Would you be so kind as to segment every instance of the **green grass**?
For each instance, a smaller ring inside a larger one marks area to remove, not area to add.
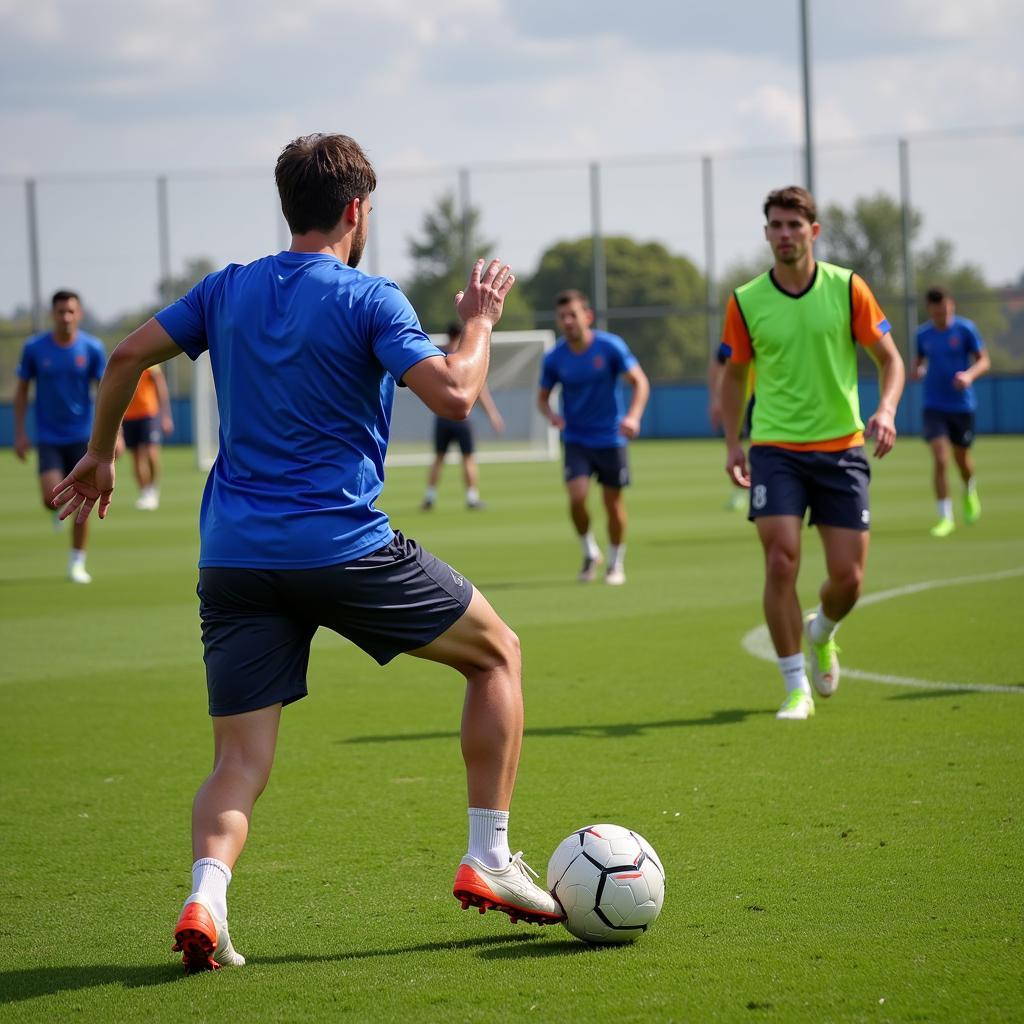
[[[184,979],[169,950],[171,927],[189,887],[188,806],[211,760],[196,603],[197,506],[202,484],[185,451],[169,451],[161,511],[136,513],[127,479],[106,522],[93,527],[89,588],[64,583],[66,544],[39,509],[33,468],[0,461],[0,640],[3,646],[0,784],[0,1021],[574,1021],[1023,1021],[1022,908],[1024,673],[1019,623],[1024,574],[907,594],[858,609],[839,636],[847,667],[919,679],[1020,688],[1020,693],[916,688],[849,679],[810,723],[777,723],[772,715],[783,695],[776,668],[743,652],[740,639],[760,623],[761,559],[752,527],[722,507],[728,493],[720,444],[651,442],[634,445],[627,586],[576,585],[577,557],[556,464],[484,466],[485,514],[464,512],[455,467],[447,468],[437,511],[419,514],[423,469],[392,470],[383,504],[397,524],[471,577],[522,637],[528,726],[512,822],[513,845],[541,872],[553,847],[576,826],[602,820],[633,826],[653,843],[667,867],[667,900],[660,920],[634,947],[591,950],[560,929],[513,928],[503,916],[461,913],[448,888],[465,842],[464,781],[457,739],[462,685],[450,671],[406,658],[383,670],[333,634],[315,641],[308,698],[285,711],[276,769],[231,889],[232,933],[249,967]],[[983,438],[976,448],[984,518],[941,542],[927,536],[934,517],[926,449],[911,437],[875,469],[873,538],[866,593],[1024,567],[1024,440]],[[817,537],[806,533],[801,595],[811,605],[823,569]]]

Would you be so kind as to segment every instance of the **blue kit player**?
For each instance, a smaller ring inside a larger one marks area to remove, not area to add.
[[[555,299],[556,320],[562,335],[543,361],[538,399],[538,410],[561,431],[564,449],[564,477],[569,499],[570,515],[582,546],[583,562],[578,578],[582,582],[594,581],[603,556],[592,532],[587,500],[591,477],[596,476],[602,490],[607,517],[609,549],[605,583],[618,586],[625,582],[624,562],[627,519],[622,490],[630,483],[626,442],[638,436],[650,389],[646,375],[621,337],[592,327],[594,316],[587,297],[576,289],[561,292]],[[555,385],[561,386],[561,414],[553,412],[549,400]],[[623,377],[632,389],[632,398],[626,409],[618,386]]]
[[[51,303],[53,330],[32,337],[25,343],[17,370],[17,384],[14,399],[15,455],[24,462],[32,445],[25,426],[30,384],[34,380],[36,392],[34,405],[39,478],[44,506],[52,511],[49,496],[58,481],[68,473],[85,453],[92,423],[92,384],[102,376],[106,360],[105,348],[99,339],[79,329],[83,314],[80,297],[74,291],[60,290],[53,295]],[[85,564],[88,522],[73,523],[67,578],[76,583],[87,584],[92,581]]]
[[[564,917],[554,897],[534,883],[520,853],[509,853],[508,820],[523,730],[519,639],[464,576],[394,529],[379,507],[395,384],[407,385],[435,414],[466,419],[487,378],[491,334],[514,280],[508,265],[478,260],[455,308],[464,328],[460,349],[447,357],[425,335],[409,302],[393,282],[356,271],[366,238],[376,173],[355,140],[336,134],[296,138],[283,149],[276,164],[277,189],[292,236],[290,250],[213,273],[123,341],[112,354],[100,388],[88,453],[52,493],[83,521],[98,501],[101,519],[109,507],[114,481],[113,453],[120,421],[144,368],[186,352],[192,359],[209,350],[220,413],[220,450],[202,498],[198,589],[215,757],[213,770],[196,793],[192,818],[192,888],[173,933],[187,971],[242,965],[227,929],[227,887],[248,833],[253,808],[271,773],[282,707],[305,696],[310,642],[321,624],[348,638],[382,665],[402,653],[451,666],[467,680],[460,738],[468,781],[469,849],[458,866],[452,892],[464,907],[503,911],[513,919],[548,924]]]
[[[926,306],[930,321],[917,328],[914,378],[924,381],[924,437],[933,454],[933,482],[940,518],[931,531],[932,536],[942,538],[950,535],[955,529],[952,500],[949,493],[947,470],[951,450],[964,485],[963,512],[966,524],[973,524],[981,516],[981,503],[976,488],[974,463],[971,452],[977,401],[972,385],[974,381],[990,368],[990,358],[975,325],[969,320],[955,315],[955,303],[951,294],[943,288],[932,288],[926,294]]]

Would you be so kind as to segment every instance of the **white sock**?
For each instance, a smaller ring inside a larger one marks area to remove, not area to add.
[[[425,493],[425,500],[432,502],[436,500],[437,492],[436,487],[428,486]]]
[[[72,567],[78,565],[85,566],[86,552],[81,549],[72,549],[69,558],[69,566]]]
[[[798,690],[810,695],[810,685],[806,673],[803,653],[798,653],[791,656],[777,658],[787,693]]]
[[[970,494],[976,492],[976,480],[974,476],[973,476],[964,484],[966,493]]]
[[[470,807],[468,811],[469,821],[469,842],[468,853],[489,867],[498,869],[506,867],[511,860],[508,837],[509,812],[497,810]]]
[[[816,617],[812,622],[809,631],[813,642],[820,644],[825,642],[833,636],[838,627],[838,622],[829,619],[824,613],[820,604],[819,605],[816,611]]]
[[[946,498],[944,499],[939,499],[937,503],[940,518],[947,519],[953,519],[953,503],[951,498]]]
[[[600,556],[600,550],[592,531],[588,531],[586,534],[581,536],[580,539],[584,557],[594,559]]]
[[[186,903],[192,900],[193,896],[201,896],[210,909],[216,921],[223,922],[227,920],[226,894],[232,875],[227,865],[215,858],[202,858],[194,863],[192,869],[193,891]]]
[[[479,501],[479,494],[478,489],[474,487],[466,488],[466,499],[467,503],[473,504]]]
[[[608,551],[608,569],[621,568],[624,561],[626,546],[625,544],[617,545],[610,544]]]

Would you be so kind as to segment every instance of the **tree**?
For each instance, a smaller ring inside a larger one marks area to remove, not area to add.
[[[704,276],[688,258],[673,254],[658,242],[641,243],[627,237],[613,236],[604,239],[610,329],[623,336],[651,378],[662,380],[704,376],[708,355]],[[590,295],[592,284],[593,246],[589,236],[575,240],[558,242],[543,253],[537,271],[523,286],[527,298],[537,310],[552,310],[555,294],[571,287]]]
[[[480,257],[493,257],[496,244],[483,238],[480,232],[480,212],[471,206],[464,217],[457,207],[454,196],[450,193],[441,196],[434,208],[424,215],[421,236],[408,238],[408,250],[413,262],[413,273],[404,290],[427,332],[443,332],[455,316],[453,302],[455,294],[465,286],[473,262]],[[531,329],[534,325],[532,312],[518,284],[507,296],[499,329]]]

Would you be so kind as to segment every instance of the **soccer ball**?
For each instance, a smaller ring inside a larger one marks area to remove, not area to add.
[[[573,832],[554,851],[547,868],[547,886],[565,911],[564,925],[574,936],[591,943],[622,943],[634,941],[656,919],[662,908],[665,884],[664,868],[652,846],[639,834],[621,826],[610,824],[596,824]]]

